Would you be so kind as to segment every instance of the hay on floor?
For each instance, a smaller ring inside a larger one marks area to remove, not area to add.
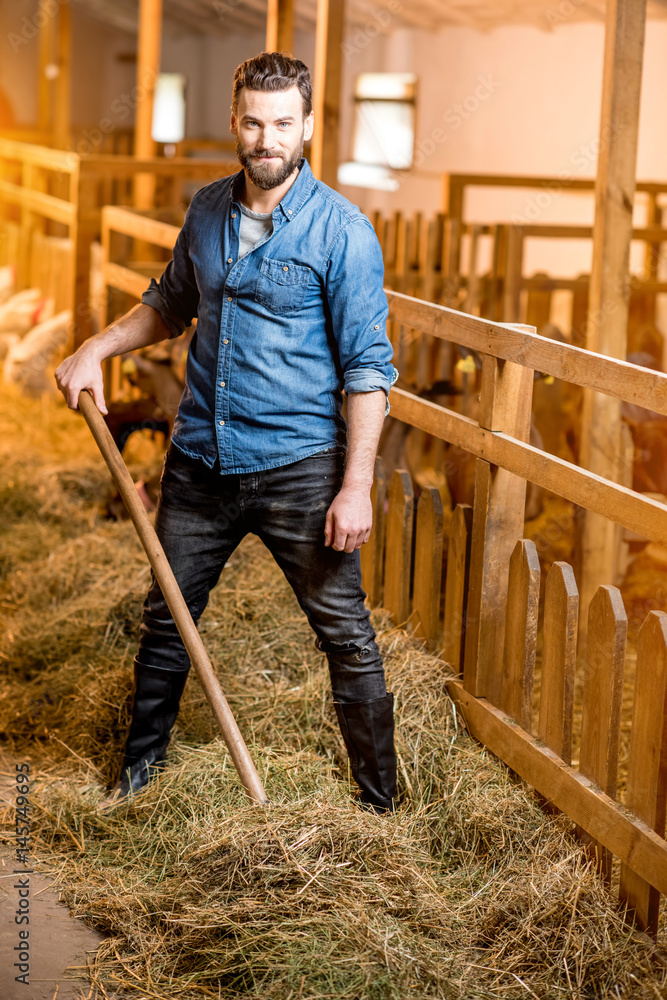
[[[32,817],[37,862],[53,873],[73,911],[109,934],[90,973],[102,996],[175,1000],[242,997],[293,1000],[377,998],[653,998],[665,995],[667,976],[652,960],[650,947],[629,929],[562,818],[544,814],[531,791],[468,736],[445,692],[447,667],[378,612],[374,619],[396,705],[400,800],[396,815],[380,819],[357,809],[330,697],[326,665],[292,593],[259,540],[248,537],[229,562],[202,622],[203,636],[271,799],[269,808],[247,802],[195,678],[189,679],[166,772],[136,802],[104,816],[96,808],[114,774],[127,725],[132,661],[148,570],[130,524],[104,521],[99,512],[109,484],[83,422],[55,403],[7,399],[0,402],[4,517],[0,529],[4,631],[0,651],[3,678],[0,729],[6,750],[31,756],[37,770]],[[131,456],[139,473],[158,458],[145,440]],[[20,445],[7,434],[16,425],[26,428]]]

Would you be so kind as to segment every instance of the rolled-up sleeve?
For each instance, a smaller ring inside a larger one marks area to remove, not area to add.
[[[182,334],[196,316],[199,303],[199,292],[188,247],[188,216],[177,238],[172,258],[158,281],[152,278],[150,284],[142,296],[142,302],[156,309],[160,314],[172,337],[176,337]]]
[[[398,372],[392,363],[393,349],[386,332],[388,309],[387,299],[383,289],[384,267],[381,249],[370,222],[363,215],[348,221],[335,241],[328,260],[327,279],[327,300],[342,369],[345,393],[376,391],[382,389],[387,395],[385,415],[389,412],[389,390],[398,377]]]

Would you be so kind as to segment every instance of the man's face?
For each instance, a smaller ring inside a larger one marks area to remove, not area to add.
[[[230,128],[236,139],[236,151],[239,159],[251,181],[259,188],[267,190],[280,186],[297,168],[303,153],[303,143],[312,137],[313,123],[313,113],[303,119],[303,99],[296,85],[284,91],[270,92],[251,90],[245,87],[240,92],[236,114],[232,113]]]

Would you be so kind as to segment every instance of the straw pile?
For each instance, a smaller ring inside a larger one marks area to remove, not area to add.
[[[5,747],[17,755],[29,753],[41,772],[32,804],[37,860],[54,872],[73,911],[109,934],[90,973],[102,997],[168,1000],[242,997],[274,1000],[448,998],[658,998],[665,995],[667,978],[644,943],[628,929],[562,819],[543,814],[529,790],[468,737],[445,693],[446,667],[378,613],[374,618],[396,707],[401,802],[396,816],[381,818],[361,812],[352,801],[345,755],[330,701],[325,663],[291,592],[258,539],[246,539],[226,568],[201,625],[204,638],[273,803],[266,809],[248,804],[194,677],[189,680],[167,771],[136,803],[105,816],[95,808],[116,768],[128,717],[131,661],[148,574],[130,525],[103,521],[97,512],[109,488],[83,423],[52,402],[5,400],[0,404],[0,442],[23,423],[22,446],[2,453],[4,519],[0,526],[5,632],[0,650],[4,678],[0,725]],[[145,473],[151,444],[134,453],[136,474]]]

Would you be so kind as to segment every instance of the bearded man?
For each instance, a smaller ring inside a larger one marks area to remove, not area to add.
[[[260,536],[285,574],[328,660],[335,709],[363,808],[379,813],[392,811],[396,788],[393,705],[362,590],[359,548],[369,538],[372,521],[370,494],[377,448],[390,388],[397,376],[386,331],[387,308],[381,251],[369,220],[342,196],[313,177],[302,148],[313,131],[312,88],[306,65],[281,53],[263,53],[239,65],[234,78],[230,125],[243,171],[203,187],[192,200],[170,262],[159,282],[152,280],[139,305],[85,344],[61,365],[55,377],[70,407],[77,408],[80,390],[89,389],[100,410],[105,413],[101,364],[108,358],[182,333],[196,316],[197,326],[188,353],[186,384],[164,466],[155,527],[194,620],[198,620],[228,558],[247,532]],[[154,576],[143,610],[131,723],[114,802],[138,792],[162,766],[191,663]],[[343,389],[348,398],[347,424],[341,413]]]

